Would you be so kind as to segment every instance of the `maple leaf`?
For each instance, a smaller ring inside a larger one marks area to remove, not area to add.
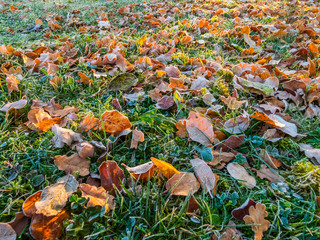
[[[58,179],[56,183],[43,189],[43,191],[41,194],[41,199],[35,203],[36,211],[37,215],[42,214],[46,216],[54,216],[58,214],[64,207],[69,198],[77,189],[79,184],[77,180],[70,174],[65,176]]]
[[[264,218],[268,216],[268,213],[265,211],[266,207],[264,204],[259,203],[258,202],[254,208],[254,206],[250,206],[249,211],[249,215],[248,215],[243,218],[246,224],[257,224],[254,226],[252,226],[252,229],[255,233],[255,240],[261,240],[263,236],[263,232],[267,230],[270,224],[270,222]]]

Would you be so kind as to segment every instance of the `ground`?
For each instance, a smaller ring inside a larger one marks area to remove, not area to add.
[[[63,148],[54,147],[52,140],[55,135],[50,128],[43,131],[26,124],[31,119],[30,112],[36,99],[45,103],[52,99],[63,107],[70,106],[78,109],[63,127],[80,133],[86,142],[96,141],[113,147],[104,154],[103,150],[96,148],[94,156],[90,157],[90,174],[99,174],[99,165],[106,160],[114,160],[124,171],[126,178],[130,179],[130,174],[122,164],[132,167],[149,162],[152,157],[168,162],[181,172],[194,172],[190,160],[198,157],[212,163],[212,150],[234,153],[233,162],[244,167],[257,182],[252,189],[233,178],[227,169],[209,164],[213,173],[220,177],[213,198],[202,189],[186,196],[176,196],[166,189],[166,178],[158,172],[148,181],[139,182],[131,178],[124,186],[124,191],[115,194],[113,209],[106,213],[99,207],[87,207],[79,189],[71,195],[64,208],[71,216],[64,222],[60,239],[211,239],[214,235],[218,237],[229,227],[235,226],[245,239],[254,239],[253,226],[232,217],[232,210],[242,205],[248,198],[265,205],[270,224],[262,239],[320,239],[318,195],[320,184],[320,171],[316,165],[320,155],[307,156],[298,144],[305,143],[318,151],[320,137],[319,116],[320,82],[318,78],[319,4],[305,1],[198,1],[107,1],[95,0],[37,1],[0,1],[0,106],[26,98],[27,104],[21,108],[0,112],[0,222],[10,222],[29,196],[55,183],[57,179],[66,175],[65,171],[59,170],[54,161],[57,155],[71,155],[77,152],[65,143]],[[132,133],[119,137],[98,127],[81,132],[79,128],[84,118],[89,115],[103,121],[102,113],[116,109],[130,120],[132,130],[136,129],[144,133],[144,142],[139,142],[137,148],[131,148]],[[177,124],[182,119],[188,119],[190,112],[199,114],[199,119],[213,127],[215,138],[197,141],[189,129]],[[282,177],[280,183],[269,177],[262,179],[256,174],[263,164],[269,166],[260,155],[261,149],[265,149],[278,165],[274,171]],[[114,90],[110,82],[123,72],[131,72],[139,82],[124,89],[122,81]],[[225,127],[226,120],[234,119],[238,123],[240,115],[247,125],[236,133]],[[241,138],[241,145],[225,149],[218,145],[233,135]],[[18,235],[18,239],[32,239],[29,230],[30,221]],[[187,213],[190,198],[195,198],[199,205],[196,211]],[[266,139],[264,132],[276,128],[278,140]],[[222,100],[232,96],[240,106],[229,105]],[[89,177],[75,172],[75,178],[84,184]],[[267,121],[275,115],[280,116],[284,122]],[[265,113],[262,118],[253,117],[254,112]],[[14,76],[20,83],[10,83],[10,76]],[[141,184],[141,191],[128,189]],[[177,130],[185,131],[186,137],[177,134]],[[198,86],[193,83],[199,78]],[[202,144],[209,140],[211,144]]]

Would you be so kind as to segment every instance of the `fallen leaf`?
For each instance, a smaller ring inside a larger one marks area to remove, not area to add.
[[[213,144],[216,140],[212,125],[210,121],[207,118],[203,117],[198,113],[194,112],[190,112],[189,115],[188,119],[186,121],[186,129],[190,138],[194,141],[206,146]]]
[[[65,209],[64,209],[60,211],[54,216],[49,217],[42,214],[35,214],[32,218],[31,224],[29,230],[32,237],[37,240],[55,240],[59,238],[62,234],[63,230],[63,222],[70,217],[70,216]]]
[[[256,206],[256,202],[249,198],[239,207],[234,209],[233,209],[231,213],[233,217],[237,219],[242,221],[245,216],[248,215],[249,215],[249,209],[252,205],[254,207]]]
[[[263,160],[273,168],[276,169],[279,167],[275,164],[279,164],[278,162],[274,161],[266,150],[262,149],[260,151],[259,157],[260,156],[262,160]]]
[[[315,61],[314,61],[309,58],[308,57],[309,66],[308,70],[310,75],[310,77],[316,76],[316,69],[317,71],[316,66]]]
[[[254,188],[256,185],[256,181],[254,177],[250,175],[244,167],[237,163],[229,163],[227,166],[227,170],[232,177],[238,180],[243,184],[249,188]]]
[[[227,132],[231,134],[239,134],[244,133],[245,130],[247,130],[250,124],[250,120],[249,116],[242,115],[235,118],[232,118],[226,121],[223,126],[223,129]]]
[[[175,125],[177,129],[177,133],[176,131],[177,136],[182,138],[186,137],[187,133],[186,124],[186,120],[182,120],[178,121]]]
[[[0,107],[0,111],[5,112],[7,116],[8,114],[11,110],[17,109],[21,109],[25,107],[27,103],[27,100],[25,96],[23,97],[21,97],[23,98],[19,100],[14,102],[9,102],[6,104],[1,108]]]
[[[114,206],[113,200],[114,198],[113,196],[109,195],[103,187],[97,187],[82,183],[79,187],[83,197],[89,200],[87,203],[87,207],[104,206],[105,206],[106,210],[106,212],[109,212]]]
[[[164,96],[158,100],[156,106],[159,109],[166,110],[170,108],[175,105],[174,98],[171,96]]]
[[[82,141],[84,142],[80,142],[72,146],[72,149],[76,149],[80,157],[85,159],[89,157],[93,157],[95,153],[94,146],[88,142],[86,141]]]
[[[69,174],[65,176],[60,178],[59,178],[55,184],[45,187],[41,195],[41,200],[35,203],[36,211],[37,215],[42,214],[46,216],[54,216],[58,214],[63,209],[67,202],[69,197],[77,190],[78,186],[78,182],[73,175]]]
[[[216,174],[214,174],[209,166],[203,160],[196,158],[198,159],[192,159],[190,162],[193,168],[199,182],[201,186],[206,193],[210,193],[209,194],[212,198],[213,196],[212,194],[216,195],[216,190],[217,182],[219,178]]]
[[[276,170],[272,170],[269,168],[264,164],[262,164],[260,169],[258,170],[254,170],[257,172],[257,176],[262,179],[266,179],[270,181],[272,183],[280,183],[284,182],[284,178],[279,175],[278,174]]]
[[[92,129],[94,130],[98,128],[97,127],[101,124],[100,123],[99,119],[92,116],[91,118],[88,114],[81,122],[78,129],[80,133],[86,131],[88,131]]]
[[[13,228],[17,235],[18,236],[20,236],[22,232],[26,229],[29,223],[29,218],[25,216],[23,212],[19,212],[15,213],[15,218],[11,221],[7,223]],[[1,233],[0,235],[0,239],[2,239],[1,237]]]
[[[247,101],[238,101],[237,98],[230,96],[227,97],[227,98],[224,96],[220,96],[221,101],[230,109],[233,110],[237,110],[241,108],[244,104],[247,104]]]
[[[78,74],[80,78],[79,82],[81,82],[85,84],[89,84],[92,83],[93,80],[92,80],[85,74],[81,72],[78,72]]]
[[[207,163],[219,169],[223,168],[226,164],[235,158],[235,154],[230,152],[225,152],[213,150],[212,152],[213,158],[211,162],[209,162]]]
[[[55,135],[52,139],[53,144],[55,148],[63,148],[64,144],[66,144],[70,146],[73,141],[77,142],[81,142],[82,140],[82,135],[71,130],[59,127],[56,123],[55,126],[54,124],[51,130]]]
[[[101,116],[104,127],[104,131],[113,134],[117,132],[120,132],[130,128],[131,126],[129,119],[122,114],[116,110],[111,110],[113,111],[107,111],[102,114],[102,116]]]
[[[242,237],[243,234],[234,227],[226,227],[223,231],[223,232],[219,237],[215,235],[213,235],[212,240],[240,240],[244,239]],[[234,225],[236,224],[231,221],[228,221],[230,222],[226,225]]]
[[[199,190],[200,186],[200,185],[193,173],[187,172],[180,172],[175,174],[167,181],[166,186],[167,191],[169,191],[170,190],[172,195],[185,196],[189,194],[193,194]]]
[[[129,173],[136,179],[140,181],[147,181],[153,176],[154,172],[154,163],[151,161],[134,167],[129,167],[123,164],[126,168]]]
[[[155,166],[158,168],[162,175],[169,179],[170,178],[177,173],[179,173],[179,171],[171,165],[171,164],[161,160],[151,157],[151,159]]]
[[[101,181],[101,186],[108,192],[115,189],[114,188],[114,187],[119,191],[123,190],[121,186],[123,182],[124,184],[125,176],[123,170],[119,167],[115,161],[114,161],[109,160],[104,162],[100,165],[99,170]]]
[[[197,200],[193,197],[192,196],[189,200],[188,205],[187,214],[191,214],[195,212],[199,209],[200,209],[200,206]]]
[[[137,84],[138,80],[138,79],[134,74],[130,73],[124,73],[117,76],[113,79],[110,81],[109,88],[112,91],[117,91],[121,90],[122,91],[126,91],[130,89]]]
[[[35,206],[35,203],[41,200],[41,198],[42,190],[41,190],[37,192],[28,197],[25,201],[22,206],[22,210],[25,216],[29,217],[30,218],[35,214],[37,210]]]
[[[17,237],[17,235],[14,229],[7,223],[0,223],[0,239],[3,240],[15,240]]]
[[[304,151],[305,155],[312,160],[315,164],[320,165],[320,149],[313,148],[312,146],[308,144],[300,143],[299,146],[300,146],[300,150],[303,151]]]
[[[264,218],[268,216],[268,213],[265,211],[266,207],[264,204],[259,203],[258,202],[254,208],[254,206],[250,206],[249,211],[249,215],[245,216],[244,219],[245,223],[248,224],[257,224],[254,226],[252,226],[252,230],[254,231],[255,235],[255,240],[261,240],[263,236],[263,232],[267,230],[269,228],[270,222]]]
[[[51,129],[55,124],[60,124],[61,122],[61,117],[53,118],[46,112],[41,108],[35,108],[28,112],[28,120],[29,120],[26,124],[27,126],[33,130],[38,131],[45,131],[45,132]]]
[[[12,91],[19,91],[18,85],[20,82],[21,81],[17,80],[15,76],[11,74],[6,77],[6,78],[8,89],[9,95],[10,95]]]
[[[245,137],[245,135],[232,135],[225,140],[220,143],[216,146],[216,149],[219,150],[221,149],[224,152],[230,151],[240,146],[244,143]]]
[[[138,142],[143,142],[144,140],[144,135],[142,131],[137,130],[137,127],[136,129],[132,131],[132,139],[130,148],[135,148],[136,150],[138,146]]]
[[[85,158],[80,157],[78,153],[76,153],[70,156],[60,155],[55,156],[54,164],[57,166],[59,170],[63,170],[67,172],[67,173],[70,172],[71,174],[78,171],[80,176],[85,176],[89,174],[90,162],[90,161],[85,159]]]

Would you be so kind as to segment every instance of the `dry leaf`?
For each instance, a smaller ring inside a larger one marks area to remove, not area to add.
[[[82,140],[82,135],[71,130],[59,127],[56,123],[52,128],[52,131],[55,135],[52,139],[54,147],[57,148],[63,148],[64,144],[66,144],[70,146],[73,141],[77,142],[81,142]]]
[[[170,190],[172,195],[185,196],[189,194],[193,194],[199,190],[200,186],[200,185],[193,173],[187,172],[180,172],[175,174],[167,181],[166,186],[167,191],[169,191]]]
[[[210,193],[208,194],[212,197],[214,196],[211,194],[216,194],[215,190],[217,185],[217,182],[219,178],[217,175],[212,172],[211,168],[207,165],[205,161],[202,160],[197,158],[190,161],[198,180],[201,186],[206,193]]]
[[[137,130],[137,127],[136,129],[132,131],[132,139],[130,148],[135,148],[136,150],[138,146],[138,142],[143,142],[144,140],[144,135],[142,131]]]
[[[114,197],[108,194],[104,188],[102,187],[97,187],[82,183],[83,184],[80,184],[79,188],[82,194],[82,198],[83,197],[90,200],[88,202],[86,207],[105,206],[106,210],[106,212],[109,212],[113,207],[114,206],[113,201]]]
[[[225,152],[213,150],[212,152],[213,156],[213,158],[211,162],[209,162],[207,163],[219,169],[223,168],[226,164],[235,158],[235,154],[234,154],[230,152]]]
[[[114,187],[119,191],[123,190],[121,186],[123,182],[124,184],[125,176],[123,170],[119,167],[115,161],[111,161],[109,160],[104,162],[100,165],[99,170],[101,181],[102,188],[103,186],[107,192],[111,192],[111,190],[114,190]]]
[[[249,215],[249,208],[252,206],[256,207],[256,202],[251,199],[248,198],[240,207],[233,209],[231,213],[233,217],[235,217],[237,219],[242,221],[245,216],[248,215]]]
[[[41,190],[37,192],[28,197],[25,201],[22,206],[22,208],[24,215],[31,218],[36,212],[37,208],[36,210],[35,203],[42,199],[41,198],[42,190]]]
[[[99,119],[92,116],[91,118],[88,114],[82,121],[79,126],[79,129],[78,129],[80,133],[86,131],[88,131],[92,129],[94,130],[98,128],[97,127],[101,124],[100,123]]]
[[[159,109],[166,110],[170,108],[175,105],[174,98],[171,96],[164,96],[158,100],[156,106]]]
[[[169,179],[170,178],[175,174],[180,172],[179,171],[171,165],[171,164],[161,160],[151,157],[151,159],[155,166],[158,168],[162,175]]]
[[[129,167],[123,164],[126,168],[129,173],[136,179],[140,181],[147,181],[153,176],[154,172],[154,163],[151,161],[134,167]]]
[[[175,124],[177,129],[178,129],[176,133],[178,137],[184,138],[185,136],[186,138],[187,133],[186,124],[186,120],[181,120],[179,121]]]
[[[15,240],[17,237],[17,235],[14,229],[7,223],[0,223],[0,239],[3,240]]]
[[[230,109],[233,110],[237,110],[241,108],[244,104],[247,104],[247,101],[238,101],[237,98],[230,96],[227,97],[227,98],[223,96],[220,96],[221,101],[225,103],[224,104]]]
[[[279,167],[275,164],[278,163],[273,161],[273,160],[267,151],[263,149],[261,149],[260,152],[259,156],[260,156],[262,160],[263,160],[273,168],[276,169]]]
[[[46,112],[41,108],[36,108],[29,111],[28,116],[28,120],[29,120],[26,124],[27,126],[33,130],[38,131],[47,131],[51,129],[55,124],[60,124],[61,122],[61,117],[53,118]]]
[[[195,212],[199,209],[200,209],[200,206],[196,199],[193,197],[192,196],[189,200],[187,212],[187,214],[191,214]]]
[[[117,132],[120,132],[130,128],[131,126],[129,119],[122,114],[116,110],[112,110],[114,111],[107,111],[104,113],[103,113],[101,117],[103,122],[104,128],[105,131],[110,133],[113,134]]]
[[[27,103],[27,100],[25,96],[23,97],[21,97],[23,98],[19,100],[14,102],[9,102],[6,104],[1,108],[0,107],[0,111],[5,112],[6,112],[6,114],[10,113],[8,112],[14,109],[21,109],[25,107]]]
[[[37,215],[42,214],[46,216],[54,216],[58,214],[64,207],[70,196],[77,190],[78,186],[78,182],[73,175],[69,174],[65,176],[60,178],[59,178],[55,184],[45,187],[41,195],[41,200],[35,203],[37,211],[36,210]]]
[[[93,157],[95,153],[94,146],[88,142],[87,141],[83,141],[83,142],[78,143],[72,146],[72,149],[76,149],[80,157],[86,159],[84,158]]]
[[[257,172],[257,176],[262,179],[266,179],[270,181],[271,183],[275,183],[284,182],[284,178],[279,175],[278,175],[276,170],[272,170],[269,168],[264,164],[262,164],[260,169],[258,170],[254,170]]]
[[[241,115],[243,116],[239,116],[236,118],[232,118],[226,121],[223,126],[223,129],[227,132],[231,134],[239,134],[244,133],[245,130],[247,130],[250,124],[250,120],[249,116]]]
[[[240,182],[249,188],[252,188],[256,186],[256,181],[254,177],[250,175],[249,174],[245,168],[239,164],[235,163],[230,163],[227,165],[227,169],[230,175],[234,178],[238,180],[240,180]]]
[[[186,121],[186,128],[189,136],[193,141],[198,142],[206,146],[213,144],[216,140],[212,125],[210,121],[206,118],[195,112],[190,112],[188,119]]]
[[[19,91],[18,85],[20,81],[16,79],[17,78],[13,75],[11,74],[6,77],[6,78],[8,89],[9,95],[10,95],[12,91]]]
[[[245,137],[245,135],[233,135],[226,139],[226,140],[221,142],[220,144],[216,146],[216,149],[219,150],[221,149],[224,152],[230,151],[240,146],[244,143]]]
[[[253,206],[252,205],[249,209],[249,215],[245,216],[244,219],[245,223],[248,224],[257,224],[256,226],[252,226],[252,230],[255,232],[255,236],[254,240],[261,240],[263,236],[263,232],[267,230],[270,224],[270,222],[264,218],[268,216],[268,213],[265,211],[266,207],[264,204],[258,203],[255,207]]]
[[[25,216],[23,212],[19,212],[15,213],[15,218],[11,221],[7,223],[13,228],[17,235],[18,236],[25,230],[29,223],[29,218]],[[1,238],[1,232],[0,234],[0,240]]]
[[[89,174],[90,162],[90,161],[85,159],[85,158],[80,157],[78,153],[76,153],[70,156],[60,155],[55,156],[54,164],[57,166],[59,170],[63,170],[72,174],[72,173],[78,171],[80,176],[85,176]]]
[[[63,228],[63,222],[70,217],[70,216],[65,209],[64,209],[60,211],[54,216],[49,217],[42,214],[35,214],[32,218],[31,224],[29,230],[32,237],[37,240],[55,240],[59,238],[62,234]]]
[[[300,143],[299,146],[300,146],[300,150],[303,151],[304,151],[305,155],[312,160],[315,164],[320,165],[320,149],[313,148],[312,146],[308,144]]]
[[[226,227],[223,232],[219,238],[215,235],[213,235],[212,240],[240,240],[244,239],[242,237],[243,234],[234,227]],[[226,225],[234,225],[236,224],[231,221],[228,221],[230,222]]]

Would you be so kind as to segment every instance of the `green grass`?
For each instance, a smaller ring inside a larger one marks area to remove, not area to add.
[[[247,155],[246,160],[258,170],[263,162],[259,156],[257,148],[269,149],[273,151],[273,156],[291,167],[291,171],[282,166],[280,172],[291,189],[284,191],[280,186],[257,178],[258,183],[256,188],[249,190],[230,176],[225,169],[212,171],[220,176],[216,197],[212,198],[200,191],[195,195],[200,205],[199,211],[191,216],[186,214],[189,197],[176,197],[165,191],[165,180],[155,177],[150,181],[142,184],[142,193],[127,190],[127,196],[118,194],[115,200],[116,208],[107,214],[101,214],[100,208],[84,208],[85,203],[79,190],[71,197],[67,205],[71,218],[64,223],[65,229],[62,239],[211,239],[213,234],[220,235],[231,219],[244,235],[244,239],[253,239],[253,233],[250,227],[232,217],[230,212],[249,198],[266,205],[271,226],[264,234],[265,239],[320,239],[319,210],[316,205],[317,188],[320,180],[319,175],[305,177],[310,167],[293,138],[287,137],[276,143],[267,142],[260,137],[262,124],[254,122],[246,133],[246,143],[236,150]],[[179,118],[186,118],[191,108],[184,105],[178,110],[164,111],[156,109],[154,102],[148,96],[143,100],[125,106],[122,100],[123,93],[108,91],[108,83],[113,77],[94,78],[91,73],[92,66],[76,63],[75,69],[67,65],[60,66],[57,76],[62,77],[61,85],[54,89],[49,82],[51,78],[44,72],[33,74],[27,72],[21,58],[12,56],[0,58],[0,65],[9,62],[14,67],[23,66],[24,76],[19,85],[19,92],[13,92],[9,95],[5,81],[0,74],[0,107],[9,101],[16,101],[26,94],[29,104],[16,115],[0,113],[0,222],[7,222],[13,219],[15,213],[20,211],[24,200],[33,193],[48,186],[65,174],[56,167],[53,160],[55,155],[71,155],[74,151],[67,147],[55,149],[52,145],[53,132],[39,133],[33,132],[24,125],[33,100],[37,98],[45,102],[53,98],[63,106],[79,107],[78,118],[68,128],[77,131],[80,120],[89,113],[97,117],[107,110],[113,110],[112,99],[118,99],[123,108],[121,112],[129,118],[132,124],[145,134],[145,141],[139,144],[138,149],[130,149],[131,137],[122,137],[107,155],[105,159],[114,160],[119,164],[124,163],[130,167],[150,161],[150,157],[155,157],[171,163],[180,171],[192,171],[190,161],[200,145],[176,136],[175,124]],[[51,46],[60,46],[65,43],[57,39],[43,40],[46,31],[25,33],[21,31],[33,25],[38,17],[44,21],[43,29],[48,28],[48,23],[44,19],[49,12],[61,15],[66,18],[69,12],[76,9],[81,11],[80,19],[88,25],[96,25],[101,6],[107,9],[102,11],[110,13],[110,21],[120,28],[118,20],[123,18],[116,10],[121,6],[142,1],[117,1],[117,3],[99,0],[46,1],[34,0],[32,1],[8,1],[9,5],[17,6],[22,11],[0,14],[0,45],[11,45],[16,48],[27,49],[34,49],[42,45]],[[189,12],[179,15],[172,23],[166,23],[159,29],[145,29],[140,22],[127,24],[129,32],[121,35],[120,41],[129,44],[125,49],[125,56],[132,63],[140,57],[139,46],[131,41],[137,42],[143,34],[154,35],[164,28],[173,35],[175,30],[170,28],[186,19],[193,20],[193,13]],[[236,56],[242,54],[238,49],[231,53],[223,49],[222,57],[214,53],[214,45],[224,46],[225,37],[212,36],[208,39],[212,44],[202,50],[196,45],[187,47],[177,44],[178,57],[172,62],[183,67],[183,62],[179,56],[186,58],[199,57],[206,59],[214,59],[221,57],[224,65],[233,65],[240,61]],[[95,41],[111,34],[107,32],[80,35],[77,26],[52,33],[52,35],[68,36],[74,47],[79,48],[78,57],[84,56],[86,45],[92,46],[92,51],[97,51]],[[290,109],[286,112],[299,123],[299,133],[306,133],[309,137],[303,140],[318,148],[320,135],[315,128],[319,123],[319,119],[305,119],[301,113]],[[114,137],[100,131],[90,131],[82,135],[88,141],[100,141],[104,144],[114,141]],[[267,36],[262,47],[272,46],[283,57],[289,57],[288,52],[289,46],[282,47],[281,40]],[[77,82],[79,70],[87,74],[94,80],[90,86]],[[100,164],[97,160],[102,151],[97,150],[97,155],[91,159],[90,172],[97,173]],[[233,44],[243,48],[247,47],[242,39],[231,36],[226,39],[229,45]],[[223,28],[231,30],[234,26],[229,14],[225,14]],[[240,114],[224,108],[225,113],[224,120]],[[265,25],[273,22],[275,18],[263,18],[260,22]],[[289,44],[293,43],[297,36],[290,36],[284,39]],[[30,234],[26,231],[18,239],[31,239]],[[256,95],[240,92],[241,99]],[[218,99],[219,91],[213,87],[210,91]],[[135,12],[146,11],[141,6],[136,5]],[[204,39],[204,34],[199,34],[194,40]],[[184,96],[185,100],[192,100],[193,95]],[[19,20],[23,13],[27,15],[26,20]],[[71,78],[64,77],[66,73],[72,71]],[[250,101],[250,106],[256,104],[259,99]],[[145,77],[135,72],[142,82]],[[153,89],[151,82],[145,89]],[[65,4],[61,9],[54,4]],[[189,30],[180,25],[178,30]],[[250,58],[242,61],[256,62]],[[170,6],[175,6],[176,2],[170,2]],[[196,105],[204,107],[203,102]],[[14,30],[13,35],[7,28]],[[165,38],[161,44],[167,44]]]

